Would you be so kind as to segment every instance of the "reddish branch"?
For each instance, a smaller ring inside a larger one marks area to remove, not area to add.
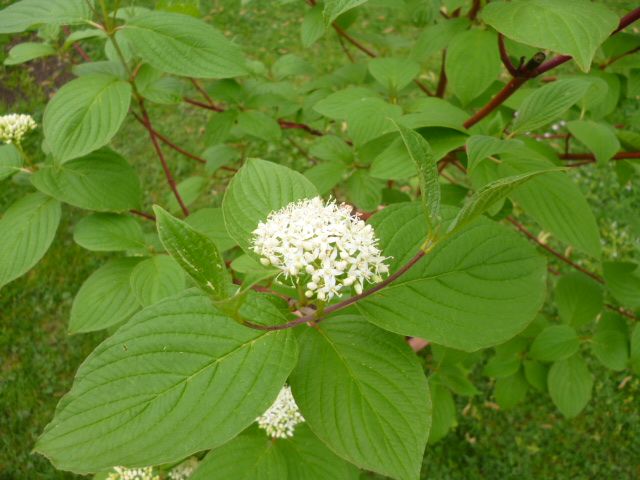
[[[473,4],[468,14],[468,18],[473,21],[474,20],[475,20],[479,12],[481,5],[481,0],[473,0]]]
[[[447,50],[443,48],[441,66],[438,84],[436,90],[435,96],[441,98],[445,97],[444,96],[447,84],[447,78],[445,68],[446,60],[446,56]]]
[[[154,148],[159,158],[168,183],[184,215],[188,217],[190,213],[181,196],[177,188],[177,185],[167,163],[166,159],[158,142],[159,138],[156,133],[153,127],[143,101],[140,98],[139,105],[141,110],[143,123],[148,132]]]
[[[317,136],[323,136],[324,133],[305,124],[279,119],[278,122],[281,128],[286,129],[298,129],[303,130],[312,135]]]
[[[183,97],[183,101],[192,105],[202,108],[218,112],[223,112],[224,108],[218,106],[213,104],[204,103],[187,97]]]
[[[567,55],[560,55],[548,61],[531,68],[519,69],[513,77],[502,90],[481,109],[468,119],[464,124],[465,128],[469,128],[483,119],[504,102],[528,80],[538,76],[572,59],[572,57]],[[612,35],[622,30],[640,18],[640,6],[623,17],[622,17],[617,28]],[[500,53],[504,63],[504,57],[509,55],[505,51]],[[528,67],[532,66],[530,61]]]
[[[513,217],[508,217],[507,220],[512,224],[522,233],[539,246],[563,262],[569,265],[575,269],[587,275],[600,283],[604,283],[603,279],[599,275],[584,268],[577,264],[567,257],[541,241],[534,234],[529,231]]]
[[[85,62],[92,62],[92,59],[90,57],[82,47],[76,42],[75,41],[72,45],[74,49],[82,58]],[[68,26],[64,26],[63,29],[64,33],[68,36],[71,34],[71,30]]]
[[[131,209],[130,212],[132,214],[146,219],[155,222],[156,218],[153,214],[148,213],[141,211],[133,209]]]
[[[517,76],[519,72],[517,68],[512,63],[505,46],[504,37],[502,34],[498,34],[498,39],[499,51],[502,62],[505,67],[512,76]]]

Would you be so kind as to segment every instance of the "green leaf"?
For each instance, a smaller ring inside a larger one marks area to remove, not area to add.
[[[338,161],[347,164],[353,161],[353,154],[351,149],[347,143],[343,139],[333,135],[325,135],[314,141],[309,150],[309,154],[320,159],[328,161]]]
[[[9,144],[0,146],[0,181],[11,176],[19,171],[23,164],[23,159],[19,152],[14,145]]]
[[[71,24],[80,23],[91,18],[91,14],[90,5],[94,2],[88,2],[85,0],[21,0],[13,3],[0,11],[0,34],[13,33],[18,33],[23,31],[34,25],[45,24]]]
[[[365,98],[351,103],[351,110],[347,115],[348,132],[353,141],[356,146],[364,145],[365,143],[378,137],[394,128],[391,120],[399,118],[402,113],[402,109],[397,105],[393,105],[376,98]]]
[[[220,32],[203,21],[186,15],[157,11],[146,13],[128,20],[122,31],[134,52],[154,67],[162,71],[176,75],[203,78],[229,78],[247,74],[244,57],[240,48],[230,41]]]
[[[322,5],[316,5],[305,13],[301,28],[300,34],[303,47],[307,48],[311,46],[320,38],[324,35],[326,29],[324,24],[322,11],[323,9]]]
[[[568,122],[567,127],[570,132],[576,139],[582,143],[595,155],[596,159],[599,164],[606,164],[620,149],[620,144],[615,134],[611,128],[596,122],[583,120],[575,120],[577,121]]]
[[[61,163],[89,153],[107,144],[117,133],[128,111],[131,98],[131,86],[126,82],[115,77],[102,74],[94,74],[78,78],[64,85],[47,105],[43,119],[43,129],[46,141],[53,153],[55,159]]]
[[[322,115],[335,120],[341,120],[346,118],[353,109],[356,102],[369,98],[379,98],[378,94],[368,88],[351,86],[336,92],[317,102],[313,107],[314,110]]]
[[[463,105],[467,105],[485,91],[494,82],[501,72],[502,65],[497,48],[497,37],[494,31],[475,29],[471,29],[458,34],[451,42],[447,48],[445,67],[446,76],[451,90]]]
[[[640,323],[636,323],[634,327],[631,335],[630,344],[630,363],[633,370],[636,374],[640,374]]]
[[[139,304],[130,284],[131,272],[142,259],[137,257],[113,259],[91,274],[83,284],[74,299],[71,310],[69,328],[70,334],[87,332],[104,329],[128,320],[139,308]]]
[[[282,440],[272,441],[260,430],[252,428],[219,448],[211,451],[199,464],[196,470],[188,479],[193,480],[207,480],[213,478],[225,478],[243,480],[267,480],[276,479],[287,480],[288,476],[287,465],[287,460],[284,455],[285,453],[280,447]]]
[[[319,194],[322,195],[326,194],[339,183],[342,181],[343,177],[347,171],[347,166],[343,163],[339,161],[328,161],[317,164],[304,172],[304,176],[311,181],[317,189]]]
[[[438,371],[436,375],[437,380],[447,387],[453,392],[462,396],[473,396],[479,393],[477,389],[468,378],[469,373],[461,364],[453,364],[443,363]]]
[[[160,240],[168,252],[203,291],[218,301],[228,297],[228,286],[230,279],[224,261],[215,244],[210,238],[194,229],[186,223],[174,217],[158,206],[154,206],[157,227]]]
[[[607,287],[615,299],[625,306],[636,309],[640,307],[640,269],[638,264],[630,262],[603,262],[603,272]]]
[[[238,126],[247,134],[266,141],[271,142],[278,141],[281,137],[281,130],[277,121],[271,117],[259,111],[246,111],[238,114]]]
[[[35,172],[31,178],[32,184],[39,190],[65,203],[87,210],[120,212],[140,207],[141,190],[136,171],[117,153],[107,149],[101,149],[83,157],[68,162],[62,165],[46,166]]]
[[[153,465],[174,462],[199,451],[218,447],[234,437],[248,426],[272,404],[294,365],[297,355],[297,346],[292,331],[265,332],[247,328],[220,314],[211,304],[211,300],[199,292],[189,291],[144,309],[97,347],[79,368],[74,384],[58,405],[54,418],[36,444],[35,450],[43,454],[59,469],[80,473],[95,472],[116,465],[128,466]],[[285,321],[277,309],[264,297],[252,296],[246,305],[248,315],[260,321],[272,324]]]
[[[530,357],[536,360],[547,362],[562,360],[570,357],[578,351],[580,343],[576,332],[574,328],[568,325],[554,325],[548,327],[537,336],[531,345],[529,353]]]
[[[536,129],[545,125],[556,119],[581,99],[586,93],[590,86],[590,82],[580,79],[565,79],[550,83],[534,91],[531,95],[527,96],[520,106],[517,112],[517,117],[512,126],[512,133],[518,133],[530,131]]]
[[[14,46],[9,52],[8,57],[2,62],[6,65],[14,65],[24,63],[34,59],[57,54],[56,51],[51,45],[44,43],[25,42]]]
[[[397,92],[407,86],[420,72],[420,65],[415,61],[405,58],[375,58],[369,61],[368,66],[369,71],[374,78],[385,88],[393,92]]]
[[[521,206],[525,212],[533,218],[540,226],[554,235],[560,240],[568,243],[578,249],[599,259],[601,251],[600,235],[596,220],[590,207],[580,189],[565,173],[557,172],[552,172],[534,178],[511,194],[511,198]],[[555,166],[551,162],[537,158],[535,154],[528,153],[514,155],[508,154],[502,156],[502,163],[497,167],[501,175],[514,175],[535,170],[549,169]]]
[[[382,190],[384,186],[384,182],[371,176],[367,170],[361,169],[354,172],[349,178],[346,183],[348,201],[352,203],[359,209],[365,211],[375,211],[382,201]]]
[[[232,128],[235,124],[238,114],[237,110],[227,110],[223,112],[216,112],[212,114],[206,128],[205,135],[205,141],[207,145],[216,145],[222,143],[228,138]]]
[[[579,272],[572,272],[561,277],[556,286],[555,293],[555,301],[561,318],[564,322],[574,326],[579,327],[593,321],[600,312],[604,306],[603,297],[603,291],[601,286],[591,278]]]
[[[245,252],[254,255],[250,247],[252,232],[257,228],[259,221],[265,221],[270,212],[277,210],[294,201],[306,198],[312,198],[318,195],[317,191],[311,182],[301,174],[286,167],[267,161],[256,159],[249,159],[246,163],[234,176],[226,190],[222,207],[226,226],[229,234]]]
[[[397,129],[409,155],[413,161],[419,177],[419,184],[423,208],[428,230],[437,235],[440,224],[440,193],[439,174],[438,169],[433,157],[429,143],[418,133],[394,122]]]
[[[591,340],[591,347],[594,354],[600,361],[604,365],[608,368],[615,371],[621,371],[625,369],[629,358],[629,336],[626,322],[621,316],[611,313],[607,313],[599,320],[594,334]]]
[[[528,383],[521,369],[519,369],[513,375],[506,377],[497,379],[494,388],[494,395],[501,408],[507,410],[512,408],[525,399],[528,388]]]
[[[567,359],[559,361],[553,364],[548,375],[548,387],[551,398],[553,402],[565,417],[572,418],[579,414],[590,400],[593,384],[593,377],[581,356],[577,354]]]
[[[415,129],[427,127],[445,127],[460,131],[465,131],[463,125],[469,115],[463,110],[442,99],[433,97],[421,99],[413,106],[413,112],[403,115],[399,122],[409,128]]]
[[[489,3],[481,12],[482,19],[499,32],[518,42],[572,56],[582,71],[588,71],[596,50],[618,26],[618,17],[604,5],[584,0],[515,0],[510,2],[496,1]]]
[[[548,368],[543,364],[535,361],[525,360],[523,363],[525,377],[528,383],[537,390],[543,392],[547,392],[547,382]]]
[[[474,135],[469,137],[466,143],[468,159],[468,169],[470,173],[474,170],[481,161],[491,156],[503,153],[516,151],[524,145],[518,140],[503,140],[495,137],[482,135]]]
[[[187,207],[191,206],[207,189],[209,186],[209,181],[207,178],[200,176],[192,176],[182,181],[177,185],[177,189],[184,203]],[[172,214],[176,214],[182,211],[180,206],[173,192],[168,192],[166,200],[168,209]]]
[[[185,221],[196,230],[213,240],[220,252],[227,251],[237,244],[228,234],[225,227],[223,213],[221,208],[204,208],[192,213]]]
[[[559,169],[548,169],[546,170],[540,170],[498,179],[486,185],[473,194],[460,211],[454,220],[449,226],[448,233],[453,233],[459,230],[477,218],[499,201],[507,197],[517,188],[534,177],[541,174],[557,171]]]
[[[135,219],[130,216],[107,213],[96,213],[83,218],[75,226],[73,237],[75,242],[79,245],[88,250],[95,251],[118,251],[135,250],[144,248],[145,244],[143,231],[140,225]]]
[[[313,434],[306,424],[297,425],[293,437],[274,441],[266,436],[264,432],[253,427],[222,447],[209,453],[197,468],[189,480],[204,480],[212,478],[227,478],[253,480],[296,480],[304,478],[306,480],[356,480],[360,477],[358,470],[334,454],[321,442]]]
[[[11,205],[0,218],[0,238],[2,238],[2,248],[0,248],[0,288],[8,283],[21,276],[35,266],[44,255],[53,241],[60,219],[60,204],[55,200],[39,193],[32,193],[23,197]]]
[[[323,13],[325,24],[327,26],[331,24],[342,14],[362,4],[366,3],[367,0],[325,0]]]
[[[432,423],[428,443],[432,444],[437,442],[446,435],[449,431],[456,423],[456,406],[450,391],[446,388],[436,383],[430,383],[431,398],[432,404]]]
[[[410,58],[422,62],[428,60],[429,56],[446,48],[455,36],[464,31],[469,27],[469,20],[463,16],[458,18],[452,18],[430,25],[423,29],[411,50],[410,54]]]
[[[163,72],[154,68],[148,64],[143,64],[138,70],[135,80],[136,86],[140,94],[145,98],[153,102],[168,105],[177,104],[183,101],[183,85],[182,80],[171,77],[164,76]]]
[[[426,379],[416,356],[401,338],[378,329],[357,316],[340,316],[325,321],[314,328],[307,328],[299,337],[301,345],[299,362],[290,379],[293,394],[311,430],[337,454],[360,467],[396,478],[418,478],[431,421],[431,404]]]
[[[163,299],[171,296],[185,290],[186,286],[186,279],[182,269],[178,263],[171,257],[164,255],[156,255],[137,264],[131,273],[131,287],[139,303],[144,307],[157,303]]]
[[[506,354],[496,353],[486,364],[483,370],[484,375],[494,378],[505,378],[514,375],[519,369],[521,362],[519,356],[516,354]]]
[[[357,303],[358,308],[372,322],[381,327],[404,335],[415,336],[449,347],[470,351],[502,343],[521,331],[533,320],[545,297],[545,261],[526,240],[509,228],[484,219],[478,221],[439,244],[404,275],[384,289]],[[420,214],[421,206],[416,203],[391,205],[373,216],[369,221],[380,240],[380,247],[384,255],[392,257],[390,268],[392,272],[408,262],[418,251],[428,232]],[[456,215],[457,210],[450,207],[442,207],[443,227]]]

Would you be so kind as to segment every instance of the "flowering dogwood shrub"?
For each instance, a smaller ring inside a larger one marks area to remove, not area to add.
[[[160,2],[154,11],[145,3],[93,0],[18,0],[0,11],[0,34],[38,33],[12,47],[4,64],[16,65],[53,55],[75,62],[74,77],[52,96],[39,123],[43,144],[24,143],[36,125],[28,112],[0,116],[0,181],[21,195],[0,217],[0,288],[28,272],[43,257],[55,237],[63,207],[87,212],[74,226],[73,240],[88,251],[116,253],[88,277],[74,298],[69,321],[70,334],[107,330],[110,335],[87,357],[34,448],[59,469],[111,479],[188,478],[357,479],[362,469],[402,480],[419,478],[424,451],[456,425],[454,397],[478,393],[468,375],[475,370],[493,379],[495,401],[501,409],[511,409],[530,395],[545,395],[566,418],[581,414],[594,388],[590,365],[598,361],[611,370],[640,372],[640,268],[631,254],[622,259],[608,254],[589,202],[575,181],[575,169],[614,170],[623,189],[637,178],[640,134],[627,108],[640,94],[638,17],[640,10],[618,11],[612,2],[581,0],[441,0],[426,2],[307,0],[300,38],[309,58],[287,53],[268,66],[248,46],[229,39],[186,2]],[[110,147],[128,116],[143,127],[167,183],[168,201],[146,198],[131,160]],[[205,152],[190,152],[163,133],[152,108],[176,108],[206,110]],[[383,4],[399,22],[411,13],[415,22],[400,34],[366,36],[356,20]],[[346,51],[345,65],[322,74],[310,74],[324,59],[314,44],[334,34]],[[165,153],[170,149],[196,162],[196,175],[181,180]],[[300,162],[282,161],[283,137],[300,150]],[[221,207],[208,188],[212,175],[225,187]],[[245,156],[248,144],[264,154],[267,160]]]

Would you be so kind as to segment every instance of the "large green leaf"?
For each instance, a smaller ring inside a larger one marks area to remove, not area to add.
[[[573,355],[578,351],[580,343],[576,332],[574,328],[568,325],[554,325],[548,327],[539,334],[534,340],[530,348],[529,354],[533,359],[547,362],[561,360],[565,359]]]
[[[131,86],[126,82],[115,77],[102,74],[94,74],[78,78],[64,85],[47,105],[43,119],[43,128],[46,142],[51,149],[56,160],[61,163],[89,153],[107,144],[118,131],[128,111],[131,98]]]
[[[550,83],[534,91],[531,95],[527,96],[518,109],[517,113],[517,117],[513,124],[512,131],[514,133],[524,132],[536,129],[545,125],[556,119],[581,99],[587,92],[591,84],[587,81],[582,79],[566,79]]]
[[[104,329],[122,322],[128,319],[138,310],[140,306],[132,289],[130,283],[131,272],[140,261],[141,257],[113,259],[91,274],[83,284],[74,299],[71,310],[69,326],[69,333],[80,333]]]
[[[137,264],[131,273],[130,281],[132,289],[139,303],[143,306],[148,306],[158,302],[163,299],[181,292],[186,289],[186,279],[183,271],[180,266],[172,257],[165,255],[156,255]]]
[[[484,219],[479,220],[442,242],[405,274],[389,286],[357,303],[359,309],[374,323],[381,327],[401,334],[420,337],[442,345],[469,351],[502,343],[521,331],[530,323],[541,306],[545,295],[545,260],[520,236],[506,227]],[[390,270],[396,270],[410,260],[418,251],[428,232],[420,216],[420,204],[413,203],[389,206],[369,220],[380,240],[380,246],[384,254],[393,258]],[[445,226],[456,214],[458,210],[443,206],[442,213]]]
[[[277,210],[294,201],[306,198],[312,198],[319,195],[311,182],[301,174],[286,167],[267,161],[256,159],[249,159],[246,163],[234,177],[227,188],[223,202],[223,207],[224,218],[228,233],[247,253],[254,254],[249,247],[252,233],[257,227],[260,221],[265,221],[270,212]]]
[[[184,222],[172,216],[160,207],[155,206],[154,210],[157,220],[157,228],[160,239],[163,245],[169,253],[202,290],[217,300],[221,300],[229,296],[228,288],[230,278],[222,257],[214,241]]]
[[[122,251],[140,249],[145,246],[143,231],[140,225],[134,218],[130,216],[108,213],[96,213],[83,218],[76,224],[73,235],[74,241],[84,248],[94,251]]]
[[[32,184],[39,190],[65,203],[87,210],[120,212],[140,207],[141,189],[136,172],[119,154],[107,149],[102,149],[84,157],[73,160],[61,165],[51,165],[43,167],[34,173],[31,178]]]
[[[640,265],[630,262],[604,262],[603,267],[604,276],[607,286],[614,298],[625,306],[632,308],[640,308]]]
[[[2,246],[0,250],[0,287],[21,276],[33,267],[45,254],[54,238],[60,219],[60,204],[55,200],[39,193],[33,193],[27,195],[14,203],[4,213],[0,219],[0,238],[2,238]]]
[[[89,19],[92,17],[91,8],[93,1],[81,0],[23,0],[15,2],[0,11],[0,34],[21,32],[32,26],[40,24],[69,24],[80,23]]]
[[[99,471],[115,465],[132,466],[153,465],[177,461],[195,452],[220,446],[241,432],[272,404],[294,365],[297,354],[296,342],[291,331],[267,332],[249,329],[220,314],[204,294],[190,291],[156,304],[142,311],[96,348],[79,369],[73,387],[60,402],[54,417],[38,441],[35,450],[46,456],[57,468],[82,473]],[[247,301],[245,314],[260,322],[274,324],[285,320],[273,304],[256,295]]]
[[[595,257],[600,257],[601,247],[599,229],[594,215],[579,187],[571,179],[567,174],[560,172],[551,172],[532,179],[510,194],[511,198],[521,205],[524,211],[539,223],[542,228],[549,231],[559,239]],[[515,175],[538,170],[549,169],[554,166],[551,162],[535,157],[535,153],[525,153],[517,155],[507,154],[502,156],[502,163],[497,167],[501,175]]]
[[[360,477],[358,470],[337,456],[315,437],[307,425],[302,424],[295,427],[294,437],[274,441],[266,436],[264,432],[253,427],[225,445],[210,452],[200,464],[189,480],[207,480],[213,478],[228,478],[236,480],[301,480],[355,480]]]
[[[583,120],[578,120],[567,123],[567,128],[574,137],[588,148],[594,155],[599,164],[606,164],[620,149],[620,144],[612,128],[596,122]]]
[[[539,170],[502,178],[489,183],[477,191],[463,206],[454,220],[449,226],[449,232],[454,232],[459,230],[477,218],[490,208],[494,204],[508,196],[520,186],[534,177],[541,174],[547,173],[554,170]]]
[[[591,278],[579,272],[573,272],[562,276],[557,283],[555,291],[555,301],[561,318],[564,322],[577,327],[584,325],[594,320],[604,306],[603,299],[603,291],[601,286]]]
[[[604,5],[586,0],[515,0],[510,2],[502,1],[493,1],[482,10],[482,19],[498,31],[509,38],[525,44],[573,56],[579,67],[584,71],[588,71],[595,53],[597,49],[618,26],[618,17]]]
[[[548,389],[552,400],[565,417],[572,418],[579,414],[590,400],[593,383],[593,377],[586,365],[580,354],[576,354],[567,359],[559,361],[553,364],[548,375]]]
[[[186,15],[158,11],[146,13],[128,20],[122,31],[134,52],[154,67],[162,71],[176,75],[203,78],[228,78],[243,75],[247,73],[243,54],[239,47],[232,43],[220,32],[203,21]]]
[[[471,29],[458,34],[451,42],[447,49],[447,54],[445,64],[445,70],[450,88],[464,106],[484,92],[496,79],[500,74],[502,66],[497,48],[497,37],[494,31],[475,29]]]
[[[431,406],[427,382],[416,356],[401,338],[374,327],[359,316],[339,316],[322,322],[315,328],[307,328],[299,338],[301,345],[299,362],[290,379],[293,394],[311,430],[337,454],[357,465],[399,479],[418,479],[431,421]]]
[[[382,86],[393,92],[397,92],[409,84],[420,72],[420,65],[416,62],[412,60],[404,58],[375,58],[369,61],[368,67],[371,74]]]
[[[366,3],[367,0],[325,0],[323,14],[325,22],[325,25],[329,25],[338,17],[349,10],[354,8],[362,4]]]

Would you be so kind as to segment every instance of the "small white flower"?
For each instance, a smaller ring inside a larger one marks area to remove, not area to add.
[[[107,480],[158,480],[160,479],[159,475],[154,475],[153,471],[153,467],[131,468],[120,467],[116,466],[117,467],[113,467],[114,472],[110,473],[107,477]]]
[[[335,296],[340,296],[344,288],[352,288],[357,293],[362,293],[365,283],[377,283],[389,270],[385,263],[387,257],[382,256],[374,230],[357,216],[351,214],[352,208],[344,204],[337,205],[333,200],[324,203],[320,196],[291,203],[280,210],[271,212],[266,221],[260,222],[253,233],[252,250],[261,257],[260,262],[264,265],[270,265],[280,270],[283,277],[294,285],[304,289],[306,298],[315,297],[322,301],[329,301]]]
[[[36,123],[30,115],[20,114],[8,114],[6,115],[0,116],[0,141],[6,144],[17,143],[15,144],[20,144],[24,136],[29,132],[37,127]]]
[[[277,398],[271,407],[262,415],[256,419],[260,428],[264,429],[269,436],[273,438],[287,438],[293,436],[296,425],[305,421],[299,410],[297,405],[293,397],[289,386],[285,385],[281,390]]]

